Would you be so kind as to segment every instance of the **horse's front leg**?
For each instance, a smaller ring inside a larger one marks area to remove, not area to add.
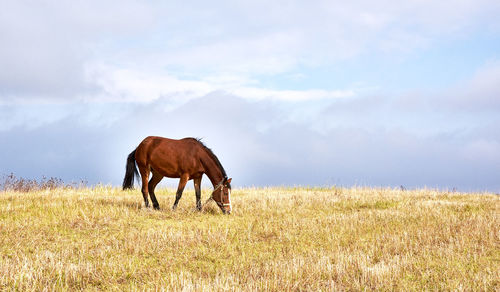
[[[201,200],[201,183],[202,177],[194,179],[194,183],[196,198],[196,206],[199,211],[201,211],[202,207]]]
[[[182,194],[187,182],[189,179],[189,174],[183,174],[180,178],[179,184],[178,187],[176,194],[176,198],[174,204],[172,208],[174,210],[176,209],[179,201],[182,196]]]

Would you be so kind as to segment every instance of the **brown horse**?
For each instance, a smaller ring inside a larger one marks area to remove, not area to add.
[[[201,211],[201,182],[203,174],[207,175],[214,187],[211,197],[217,204],[223,212],[230,214],[231,210],[230,192],[232,188],[230,184],[232,179],[228,178],[224,169],[218,159],[211,150],[202,143],[199,139],[187,138],[176,140],[166,138],[150,136],[144,139],[135,150],[128,155],[126,167],[126,172],[123,183],[123,189],[128,189],[133,188],[134,180],[134,175],[138,176],[137,165],[142,181],[142,192],[146,207],[149,207],[148,192],[155,209],[159,209],[159,204],[155,196],[154,191],[157,184],[161,181],[163,177],[176,178],[180,178],[175,201],[172,208],[175,210],[188,180],[193,179],[195,188],[197,209]],[[152,178],[148,181],[150,173],[152,173]]]

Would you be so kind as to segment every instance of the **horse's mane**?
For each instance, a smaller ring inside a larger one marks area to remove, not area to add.
[[[206,151],[207,153],[213,160],[219,168],[221,171],[224,178],[227,178],[227,176],[226,172],[224,168],[217,157],[209,147],[208,147],[203,143],[201,138],[191,138],[193,139],[199,143]],[[231,188],[230,184],[229,187],[230,188]]]

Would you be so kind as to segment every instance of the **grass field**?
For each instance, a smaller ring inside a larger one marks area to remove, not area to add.
[[[200,213],[194,211],[195,204],[194,191],[186,191],[176,212],[169,210],[175,197],[174,190],[164,189],[156,191],[162,210],[145,209],[139,190],[123,191],[116,188],[99,186],[82,189],[62,188],[27,192],[0,192],[0,290],[269,290],[415,290],[500,290],[500,196],[493,194],[472,194],[423,190],[404,191],[391,189],[351,188],[249,188],[232,190],[233,214],[225,217],[212,202]],[[204,201],[209,195],[207,190],[202,197]]]

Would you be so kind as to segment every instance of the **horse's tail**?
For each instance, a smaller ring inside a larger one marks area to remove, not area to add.
[[[138,176],[138,172],[136,166],[135,160],[135,156],[136,150],[133,150],[128,156],[126,166],[126,171],[125,176],[123,182],[123,190],[128,189],[132,189],[134,184],[134,176]]]

